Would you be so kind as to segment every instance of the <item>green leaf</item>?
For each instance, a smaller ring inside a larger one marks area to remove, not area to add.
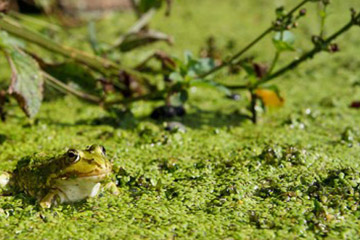
[[[249,62],[243,62],[242,61],[241,66],[249,76],[254,76],[256,79],[256,73],[254,68],[253,63]]]
[[[187,75],[194,77],[198,76],[209,71],[215,67],[215,63],[213,59],[207,58],[200,58],[202,59],[193,60],[193,59],[188,62],[188,71]]]
[[[173,81],[174,82],[180,82],[184,81],[184,80],[180,73],[176,72],[172,72],[169,76],[169,79]]]
[[[180,92],[173,94],[170,98],[170,102],[172,106],[180,106],[184,105],[184,104],[188,99],[188,92],[185,90],[181,90]]]
[[[210,80],[206,80],[198,79],[196,80],[192,80],[190,83],[191,86],[202,87],[214,88],[221,92],[223,92],[225,95],[230,96],[232,94],[230,90],[221,84]]]
[[[281,52],[284,51],[293,51],[296,49],[293,47],[295,40],[295,36],[289,31],[284,31],[282,32],[277,32],[273,38],[273,43],[277,50]]]
[[[34,59],[19,49],[15,47],[8,47],[5,51],[8,61],[11,67],[12,72],[12,76],[11,83],[9,90],[10,94],[14,95],[18,102],[20,106],[27,116],[31,118],[35,116],[38,112],[40,108],[42,102],[43,96],[43,86],[44,82],[42,73],[38,64]]]
[[[8,34],[8,33],[4,31],[0,31],[0,48],[6,49],[9,48],[11,49],[13,46],[24,47],[26,47],[25,46],[24,42],[20,40],[9,35]]]

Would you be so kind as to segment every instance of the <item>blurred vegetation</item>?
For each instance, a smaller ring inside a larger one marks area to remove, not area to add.
[[[248,73],[244,67],[234,65],[215,74],[206,86],[182,85],[178,92],[187,91],[186,102],[164,110],[165,101],[174,101],[161,91],[173,86],[163,75],[172,75],[172,79],[186,79],[202,64],[207,67],[212,64],[216,66],[250,42],[274,21],[274,12],[263,9],[275,9],[286,3],[286,9],[291,9],[290,3],[283,1],[218,1],[208,0],[192,1],[184,0],[173,4],[170,17],[165,18],[165,7],[155,13],[149,26],[174,38],[173,47],[161,42],[124,52],[119,50],[107,52],[114,39],[132,27],[139,17],[131,12],[114,13],[78,26],[64,28],[53,16],[20,19],[24,26],[51,37],[55,42],[102,57],[105,51],[107,60],[116,63],[117,86],[106,76],[113,71],[95,71],[57,54],[49,52],[34,44],[8,37],[18,48],[27,49],[13,54],[27,54],[38,60],[41,70],[56,78],[53,84],[46,80],[43,103],[34,120],[28,120],[17,106],[15,99],[6,97],[4,108],[7,117],[0,127],[0,170],[12,170],[20,158],[39,152],[49,157],[64,151],[64,147],[82,147],[96,142],[105,145],[114,164],[121,198],[106,194],[74,205],[62,205],[47,211],[40,211],[31,199],[23,195],[0,197],[0,237],[5,238],[77,238],[97,239],[100,235],[110,238],[193,239],[218,238],[251,239],[255,238],[274,239],[305,238],[354,239],[359,235],[359,161],[358,157],[360,136],[358,110],[349,107],[354,100],[360,99],[359,88],[355,85],[359,80],[359,61],[355,53],[359,51],[359,28],[355,28],[336,41],[341,51],[333,55],[323,52],[300,67],[276,78],[273,82],[278,88],[261,89],[257,94],[277,106],[262,107],[261,99],[256,104],[259,124],[253,125],[249,119],[250,92],[228,88],[244,83]],[[278,64],[284,65],[313,47],[312,35],[320,32],[322,19],[318,17],[322,7],[312,2],[296,31],[295,50],[284,53]],[[349,7],[360,8],[358,0],[350,0],[345,2],[334,1],[327,8],[328,17],[323,31],[325,36],[330,36],[350,20]],[[269,35],[240,61],[261,70],[261,66],[274,58],[273,37]],[[142,83],[123,90],[121,83],[132,83],[132,79],[124,73],[128,68],[148,77]],[[1,86],[5,91],[9,85],[10,71],[5,58],[1,58]],[[122,103],[99,108],[97,100],[105,95],[108,100]],[[155,120],[149,117],[155,110],[169,114],[172,120],[162,118]],[[174,62],[177,68],[164,71],[163,66]],[[142,100],[143,93],[155,101]],[[97,45],[93,45],[94,37],[91,32],[95,32]],[[212,58],[211,62],[202,60],[203,57]],[[69,95],[68,89],[77,91]],[[185,116],[175,114],[186,111]],[[126,66],[122,73],[119,66]],[[137,86],[145,86],[139,92]],[[130,102],[125,99],[138,99]]]

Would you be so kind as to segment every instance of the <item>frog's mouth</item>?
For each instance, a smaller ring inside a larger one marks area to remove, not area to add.
[[[101,179],[105,178],[109,175],[110,171],[108,170],[103,170],[101,171],[95,170],[88,172],[81,173],[83,172],[75,172],[77,171],[67,173],[59,177],[62,178],[88,178],[95,177]]]

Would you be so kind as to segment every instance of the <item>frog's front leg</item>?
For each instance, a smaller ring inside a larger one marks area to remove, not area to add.
[[[60,203],[61,199],[60,195],[60,191],[57,189],[51,189],[40,201],[40,203],[39,203],[42,208],[49,208],[54,204]]]
[[[104,189],[110,191],[110,193],[112,193],[114,195],[118,195],[119,193],[119,191],[115,183],[113,182],[108,182],[104,187]]]
[[[0,174],[0,188],[4,188],[8,186],[9,182],[10,182],[11,174],[7,172],[4,172]]]
[[[2,172],[4,173],[0,173],[0,195],[7,195],[11,194],[11,180],[12,174],[7,172]]]

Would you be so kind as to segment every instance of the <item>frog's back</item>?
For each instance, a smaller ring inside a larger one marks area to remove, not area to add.
[[[30,195],[36,198],[41,198],[48,188],[47,181],[49,174],[51,174],[51,161],[45,159],[29,157],[27,157],[20,160],[17,164],[16,168],[13,172],[13,185],[17,191],[25,192]]]

